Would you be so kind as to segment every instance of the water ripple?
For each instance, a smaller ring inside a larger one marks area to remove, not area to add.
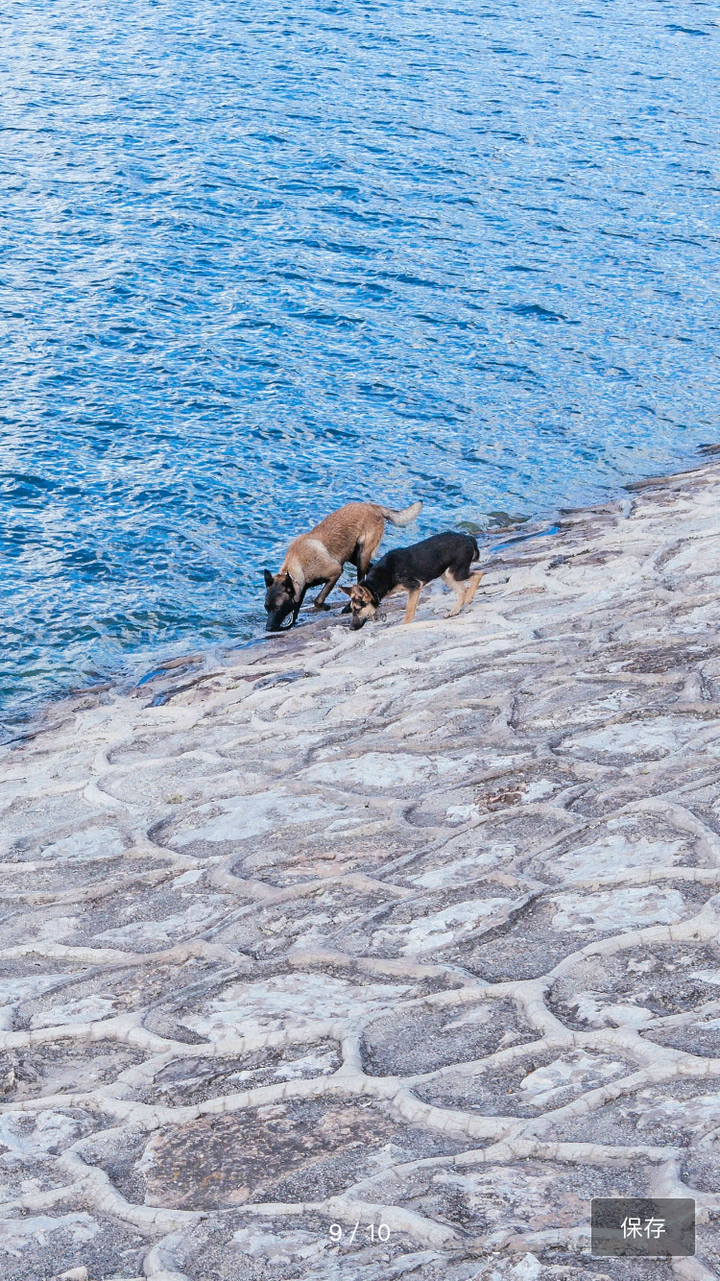
[[[278,563],[289,537],[349,498],[425,499],[421,534],[450,525],[491,529],[507,517],[541,515],[612,493],[626,480],[676,466],[718,435],[719,212],[718,22],[709,4],[691,0],[654,8],[623,1],[577,9],[556,3],[384,2],[234,5],[227,0],[86,6],[19,0],[0,16],[3,111],[0,134],[0,329],[4,354],[0,410],[1,697],[8,724],[43,696],[116,672],[129,654],[254,635],[262,622],[262,567]]]

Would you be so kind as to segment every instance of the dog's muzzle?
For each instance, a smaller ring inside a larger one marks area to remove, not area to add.
[[[351,626],[352,630],[360,630],[365,624],[368,620],[365,618],[357,617],[353,616],[351,620]]]
[[[265,627],[266,632],[279,632],[289,630],[294,624],[293,612],[291,609],[288,613],[269,615]]]

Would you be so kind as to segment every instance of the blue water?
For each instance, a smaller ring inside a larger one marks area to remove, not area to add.
[[[550,517],[557,508],[601,499],[630,479],[674,468],[719,437],[720,28],[715,6],[701,2],[453,0],[333,3],[119,0],[91,4],[14,0],[0,15],[1,124],[0,319],[3,358],[0,379],[0,689],[6,726],[35,708],[38,699],[119,671],[131,656],[256,635],[262,625],[262,567],[277,567],[289,538],[350,498],[426,503],[412,537],[462,523],[486,529],[510,517]]]

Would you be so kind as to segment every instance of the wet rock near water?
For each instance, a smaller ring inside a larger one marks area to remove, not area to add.
[[[338,610],[277,639],[226,656],[158,670],[129,694],[109,688],[55,706],[36,734],[2,752],[0,851],[2,878],[0,1061],[1,1272],[10,1281],[49,1278],[75,1268],[82,1279],[378,1281],[410,1275],[418,1281],[634,1281],[637,1263],[590,1257],[589,1210],[592,1196],[695,1196],[698,1213],[697,1259],[643,1261],[646,1281],[710,1279],[720,1267],[720,664],[715,578],[720,550],[720,467],[716,464],[635,490],[631,502],[565,514],[558,535],[513,544],[491,563],[472,606],[450,621],[442,587],[427,590],[411,627],[391,603],[385,619],[353,634]]]

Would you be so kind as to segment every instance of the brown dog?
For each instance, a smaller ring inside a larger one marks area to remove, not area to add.
[[[273,575],[267,568],[264,572],[266,588],[265,606],[268,616],[266,631],[283,630],[283,622],[292,613],[292,619],[288,626],[293,626],[308,587],[325,584],[315,602],[315,608],[326,609],[325,600],[340,577],[345,563],[349,562],[356,566],[359,579],[365,576],[373,556],[382,539],[386,520],[397,526],[409,525],[418,515],[423,504],[419,501],[400,511],[368,502],[352,502],[332,513],[310,531],[295,538],[288,549],[279,573]]]

